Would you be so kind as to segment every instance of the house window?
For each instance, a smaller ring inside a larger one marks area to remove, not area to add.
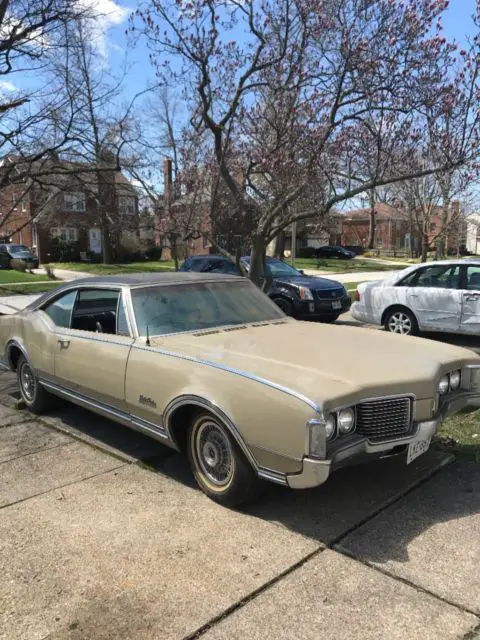
[[[436,230],[436,223],[431,223],[430,226],[430,231],[432,232]]]
[[[15,192],[12,192],[12,208],[15,212],[16,211],[18,207],[17,206],[17,197]]]
[[[135,197],[131,196],[119,196],[118,201],[119,215],[135,215],[136,211],[136,201]]]
[[[70,192],[64,194],[64,207],[66,211],[71,212],[85,212],[85,194],[81,192]]]
[[[76,242],[78,239],[78,230],[75,228],[51,228],[51,234],[52,238],[60,240],[62,242]]]

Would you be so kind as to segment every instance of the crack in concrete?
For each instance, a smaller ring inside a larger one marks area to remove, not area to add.
[[[33,495],[23,498],[5,505],[0,505],[0,510],[5,509],[38,497],[73,485],[82,483],[83,482],[117,470],[126,466],[126,462],[111,469],[90,475],[86,477],[63,484],[56,487],[51,488]]]
[[[203,635],[218,624],[227,618],[233,613],[242,608],[250,602],[289,575],[298,569],[325,550],[327,548],[323,545],[300,560],[295,563],[279,574],[259,587],[243,598],[232,605],[190,634],[184,637],[183,640],[195,640]]]
[[[6,460],[0,460],[0,465],[5,464],[30,456],[35,455],[44,451],[50,451],[62,447],[72,446],[76,442],[68,442],[56,444],[52,446],[47,446],[17,456],[13,458],[9,458]]]

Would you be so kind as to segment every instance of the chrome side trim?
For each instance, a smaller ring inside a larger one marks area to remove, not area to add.
[[[98,336],[110,335],[108,334],[102,334],[95,332],[89,332],[77,329],[65,328],[62,330],[58,330],[53,332],[55,336],[59,336],[61,337],[66,335],[72,337],[84,340],[90,340],[95,342],[99,342],[107,344],[112,344],[118,346],[127,347],[133,345],[133,338],[130,336],[114,336],[121,339],[114,340],[112,339],[107,339]]]
[[[13,370],[13,367],[10,358],[10,352],[13,346],[20,350],[27,361],[30,362],[26,351],[22,344],[20,344],[16,339],[12,339],[7,342],[5,348],[5,352],[6,360],[8,364],[10,369]]]
[[[292,396],[305,403],[317,413],[321,413],[321,408],[312,400],[306,396],[294,390],[264,378],[244,371],[214,362],[179,353],[173,352],[161,348],[134,344],[132,348],[147,351],[159,353],[167,356],[207,366],[227,372],[265,385]]]
[[[163,423],[169,438],[173,443],[177,444],[171,430],[171,421],[175,411],[185,405],[194,405],[205,408],[219,419],[227,428],[256,472],[258,473],[259,467],[254,457],[248,448],[235,424],[223,409],[213,402],[203,397],[190,394],[184,394],[172,400],[166,407],[163,414]]]
[[[284,486],[288,486],[286,474],[269,469],[261,467],[258,470],[257,474],[259,478],[278,484]]]
[[[124,412],[109,405],[74,392],[70,390],[46,380],[43,378],[39,378],[39,382],[42,386],[56,394],[80,405],[93,410],[98,411],[115,420],[120,422],[126,426],[131,427],[148,435],[165,440],[169,440],[168,434],[163,426],[156,424],[134,415]]]
[[[155,434],[161,436],[162,438],[169,439],[169,436],[163,425],[158,425],[136,415],[130,413],[130,419],[133,424],[145,430],[150,431]]]

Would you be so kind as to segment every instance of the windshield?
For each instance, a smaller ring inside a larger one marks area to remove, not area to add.
[[[131,289],[132,300],[139,336],[147,335],[147,324],[149,336],[212,328],[220,326],[277,320],[285,317],[279,308],[264,294],[249,281],[235,282],[201,283],[178,285],[156,286]]]
[[[22,245],[10,245],[9,247],[9,251],[10,253],[14,253],[25,252],[25,251],[29,252],[29,250],[26,246]]]

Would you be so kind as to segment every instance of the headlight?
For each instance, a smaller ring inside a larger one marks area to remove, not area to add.
[[[327,440],[331,440],[335,435],[336,431],[336,424],[334,416],[330,414],[326,417],[325,430]]]
[[[459,370],[452,372],[450,375],[450,389],[453,391],[457,390],[460,386],[461,380],[461,372]]]
[[[447,393],[449,389],[449,376],[445,374],[440,380],[438,384],[438,391],[440,395],[443,395]]]
[[[312,293],[310,289],[305,287],[298,287],[300,299],[303,300],[312,300],[314,299]]]
[[[347,408],[339,411],[337,419],[338,427],[339,432],[344,435],[349,433],[354,428],[355,422],[355,414],[353,408]]]

